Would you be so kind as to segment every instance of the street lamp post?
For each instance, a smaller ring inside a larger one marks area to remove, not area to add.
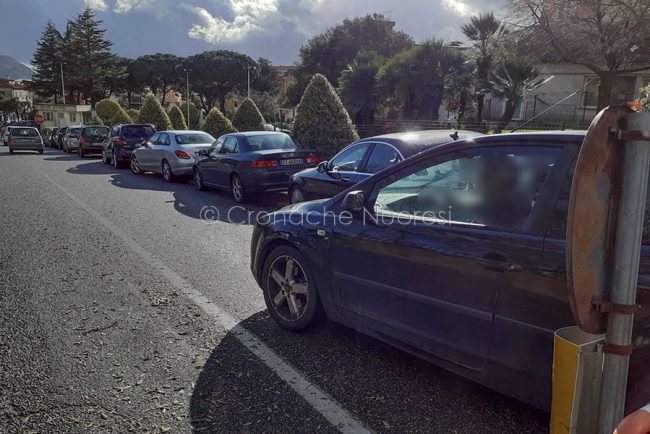
[[[63,68],[63,62],[60,62],[61,81],[62,91],[62,100],[64,106],[66,104],[65,97],[64,77]]]
[[[248,65],[247,68],[247,75],[248,93],[248,98],[252,97],[251,96],[251,88],[250,77],[250,73],[251,69],[254,69],[254,66]]]
[[[187,126],[189,131],[191,123],[190,116],[190,101],[189,80],[189,72],[191,72],[191,69],[185,68],[184,70],[186,74],[186,94],[187,116]]]

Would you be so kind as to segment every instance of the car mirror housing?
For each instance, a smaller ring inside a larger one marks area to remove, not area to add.
[[[342,206],[344,210],[354,213],[358,213],[363,211],[364,207],[364,196],[363,191],[359,190],[355,190],[347,193],[343,201]]]
[[[328,161],[326,160],[319,162],[316,168],[319,173],[323,173],[327,171],[327,169]]]
[[[204,149],[200,150],[199,149],[198,154],[199,156],[203,156],[204,157],[208,155],[208,150]]]

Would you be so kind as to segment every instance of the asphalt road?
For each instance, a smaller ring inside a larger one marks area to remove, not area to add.
[[[262,296],[249,271],[250,214],[280,207],[287,201],[285,195],[270,195],[257,205],[231,209],[235,204],[224,192],[197,192],[189,182],[167,184],[157,175],[138,176],[103,164],[97,159],[83,159],[47,148],[45,154],[9,154],[7,147],[0,147],[0,402],[0,432],[331,432],[364,429],[376,432],[467,433],[547,432],[549,414],[494,392],[346,328],[328,323],[301,335],[280,330],[266,313]],[[200,218],[207,205],[213,221],[206,223]]]

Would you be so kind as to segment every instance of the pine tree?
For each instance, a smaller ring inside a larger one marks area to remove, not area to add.
[[[135,109],[127,109],[126,112],[131,118],[134,122],[139,122],[139,117],[140,111]]]
[[[86,7],[69,26],[67,46],[68,66],[73,72],[72,77],[78,94],[83,95],[83,99],[92,103],[101,98],[107,79],[116,67],[117,58],[110,51],[112,43],[104,37],[106,30],[101,28],[102,20],[96,20],[94,11]]]
[[[192,127],[197,128],[199,123],[199,113],[197,108],[195,104],[189,102],[189,114],[190,116],[188,120],[187,116],[187,112],[188,114],[187,107],[188,103],[184,102],[179,107],[183,115],[188,126],[188,128]]]
[[[214,107],[210,111],[206,117],[201,128],[201,130],[210,134],[214,137],[217,138],[225,134],[238,132],[237,130],[228,118],[224,116],[222,112],[218,108]]]
[[[312,78],[304,93],[298,106],[292,135],[296,141],[306,147],[318,149],[324,158],[329,158],[345,146],[359,138],[352,125],[350,117],[333,87],[323,75],[317,73]]]
[[[61,70],[63,37],[51,21],[48,21],[37,44],[37,47],[32,60],[34,72],[30,85],[30,89],[40,96],[49,98],[53,96],[56,104],[62,91],[61,84]]]
[[[127,124],[133,123],[133,121],[123,108],[120,106],[118,106],[119,108],[115,114],[109,121],[106,125]]]
[[[142,105],[138,119],[138,123],[146,123],[153,124],[158,131],[171,130],[172,125],[169,117],[153,93],[149,93],[145,97],[143,105]]]
[[[239,107],[233,118],[233,126],[240,131],[262,131],[265,129],[264,125],[265,121],[258,108],[254,102],[250,98],[246,98]]]
[[[168,113],[172,126],[173,130],[188,130],[187,125],[185,121],[185,118],[177,105],[172,105]]]

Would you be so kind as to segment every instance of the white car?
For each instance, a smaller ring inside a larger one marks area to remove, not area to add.
[[[201,150],[208,150],[216,139],[209,134],[202,131],[175,130],[177,131],[162,131],[154,134],[150,139],[139,146],[132,152],[130,163],[131,171],[135,174],[147,172],[161,173],[165,181],[172,182],[176,177],[192,175],[194,162]]]

